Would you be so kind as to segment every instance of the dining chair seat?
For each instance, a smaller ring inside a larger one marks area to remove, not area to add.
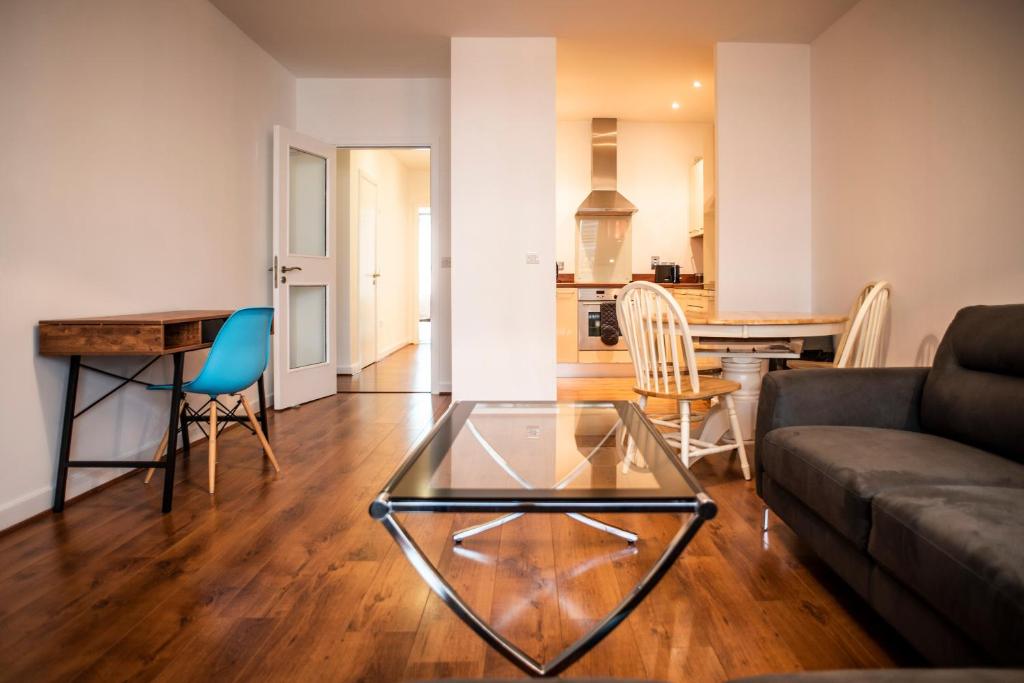
[[[683,391],[663,391],[635,386],[633,390],[638,395],[654,398],[691,401],[711,398],[725,395],[739,390],[742,386],[737,382],[714,377],[706,377],[702,376],[699,385],[699,389],[695,391],[689,388],[689,384],[683,384]]]

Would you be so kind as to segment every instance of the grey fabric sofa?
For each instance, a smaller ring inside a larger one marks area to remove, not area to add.
[[[1024,305],[970,307],[959,311],[940,345],[932,368],[787,370],[768,374],[764,379],[756,430],[756,486],[766,505],[802,537],[841,577],[933,664],[1024,664]]]
[[[734,679],[729,683],[1020,683],[1024,678],[1024,670],[998,669],[889,669],[887,670],[852,670],[775,674]]]

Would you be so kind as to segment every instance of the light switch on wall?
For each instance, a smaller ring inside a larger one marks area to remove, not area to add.
[[[538,252],[526,252],[526,265],[539,265],[540,261]]]
[[[660,262],[660,257],[658,256],[652,256],[651,259],[651,268],[653,271]]]

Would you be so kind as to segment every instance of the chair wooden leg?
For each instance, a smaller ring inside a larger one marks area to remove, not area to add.
[[[690,444],[690,403],[687,401],[679,401],[680,421],[680,456],[684,466],[689,470],[690,464],[689,458]]]
[[[217,434],[217,408],[216,397],[212,397],[213,399],[210,404],[209,425],[209,440],[208,455],[209,477],[209,493],[212,495],[215,491],[215,479],[217,448],[216,442]]]
[[[280,472],[279,466],[272,449],[255,415],[249,402],[244,395],[240,395],[241,401],[251,424],[262,446],[264,452],[266,456],[270,461],[276,472]]]
[[[169,437],[169,431],[165,429],[165,431],[159,444],[156,449],[152,458],[154,462],[159,462],[164,457]],[[155,472],[155,468],[149,468],[144,479],[144,484],[149,484]]]
[[[730,395],[725,395],[725,402],[729,416],[732,435],[735,442],[740,459],[743,475],[746,480],[751,480],[750,469],[745,450],[744,437],[740,429],[738,418],[735,408],[733,397]]]
[[[161,441],[157,447],[152,458],[154,462],[158,462],[164,458],[166,454],[167,443],[169,438],[169,431],[165,430]],[[144,479],[144,484],[149,484],[155,472],[155,468],[149,468]],[[183,400],[181,407],[182,412],[184,409],[185,404]]]

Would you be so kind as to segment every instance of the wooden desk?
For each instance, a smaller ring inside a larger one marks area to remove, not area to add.
[[[39,350],[41,355],[163,355],[209,347],[231,310],[185,310],[131,315],[39,321]]]
[[[142,314],[39,321],[39,351],[42,356],[69,356],[69,373],[65,401],[53,507],[53,512],[61,512],[64,507],[68,471],[69,467],[112,468],[164,468],[163,513],[171,511],[178,435],[180,430],[186,456],[189,450],[187,423],[179,420],[179,412],[173,408],[179,406],[182,395],[184,353],[210,347],[222,326],[233,310],[186,310]],[[109,460],[70,460],[70,444],[75,419],[129,383],[151,386],[136,378],[160,358],[167,355],[173,356],[173,372],[166,458],[162,462]],[[78,381],[81,368],[122,380],[118,385],[85,407],[76,411]],[[150,359],[131,376],[127,377],[82,363],[82,356],[146,356]],[[260,423],[269,438],[264,381],[262,375],[258,381]]]

